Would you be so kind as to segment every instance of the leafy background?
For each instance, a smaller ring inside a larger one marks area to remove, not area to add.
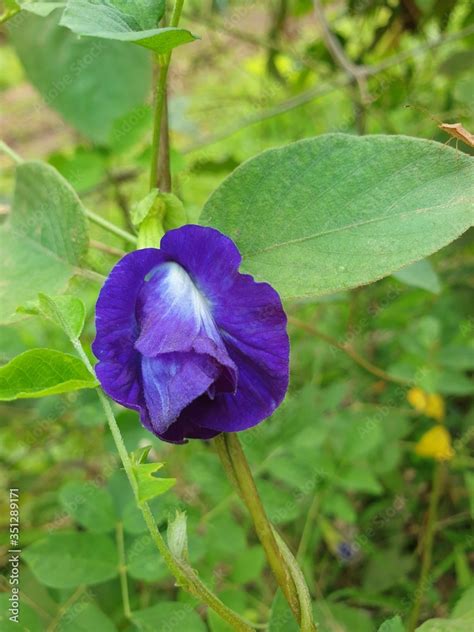
[[[450,434],[454,456],[443,467],[445,478],[436,525],[433,562],[425,589],[421,630],[472,630],[474,476],[472,472],[472,372],[474,368],[472,301],[473,258],[472,233],[468,233],[428,260],[369,286],[317,299],[287,300],[292,342],[292,377],[289,398],[271,420],[241,435],[268,512],[299,556],[308,580],[321,632],[372,632],[388,619],[382,632],[399,632],[413,605],[424,542],[423,533],[436,462],[415,452],[418,440],[441,422]],[[207,198],[232,170],[259,151],[327,132],[405,134],[446,142],[437,120],[472,123],[473,7],[469,1],[343,2],[324,5],[326,17],[346,56],[372,70],[361,91],[328,53],[307,0],[190,2],[186,2],[183,26],[202,39],[175,51],[171,73],[172,167],[176,192],[183,200],[189,219],[196,222]],[[0,405],[1,488],[19,487],[22,507],[22,620],[26,630],[180,630],[222,632],[227,628],[178,589],[159,561],[132,499],[94,392],[82,391]],[[149,53],[140,47],[108,40],[80,38],[59,25],[60,10],[44,18],[24,10],[10,21],[1,40],[0,74],[2,138],[25,159],[44,159],[67,179],[87,207],[130,230],[130,205],[145,196],[149,158],[151,69]],[[269,631],[292,631],[292,623],[278,597],[246,514],[223,476],[211,446],[199,441],[178,448],[157,442],[141,428],[134,413],[118,409],[119,422],[129,450],[151,443],[153,460],[166,463],[164,476],[177,478],[176,486],[152,504],[162,530],[178,508],[187,510],[191,562],[224,601],[254,622],[270,621]],[[104,275],[130,244],[92,224],[87,254],[81,236],[58,268],[58,258],[42,259],[39,271],[51,260],[51,269],[19,290],[23,304],[32,290],[58,293],[78,265]],[[69,342],[54,323],[25,313],[0,329],[2,365],[29,348],[44,347],[70,353]],[[24,195],[13,199],[14,171],[9,160],[1,155],[1,217],[20,212],[25,195],[38,205],[25,231],[30,235],[45,206],[31,188],[28,171],[48,168],[26,165],[20,182]],[[86,303],[84,342],[92,341],[97,278],[75,275],[67,289]],[[438,395],[438,410],[414,406],[407,383],[415,381],[424,392]],[[66,224],[76,195],[65,185],[51,203]],[[119,575],[126,572],[131,594],[133,620],[124,618]],[[7,577],[7,497],[2,495],[2,557]],[[2,232],[3,241],[16,270],[24,258]],[[7,593],[0,594],[2,630],[16,629],[5,620]],[[472,150],[458,144],[459,163]]]

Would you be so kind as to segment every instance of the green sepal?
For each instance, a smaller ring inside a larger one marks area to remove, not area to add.
[[[132,208],[132,220],[138,231],[138,248],[158,247],[162,237],[167,231],[181,226],[187,223],[187,217],[185,209],[182,202],[173,193],[161,192],[155,188],[150,191],[147,195]]]

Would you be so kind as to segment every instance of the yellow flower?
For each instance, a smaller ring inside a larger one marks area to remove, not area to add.
[[[429,417],[434,419],[439,422],[442,422],[445,416],[445,406],[444,399],[440,395],[436,394],[429,394],[428,397],[426,409],[425,414]]]
[[[427,395],[422,389],[418,387],[414,387],[409,390],[407,394],[407,400],[415,410],[421,413],[425,411],[427,403]]]
[[[407,396],[408,401],[416,411],[425,415],[439,422],[442,422],[445,416],[445,407],[444,400],[439,394],[429,394],[418,387],[414,387],[408,391]]]
[[[440,461],[444,461],[452,459],[454,455],[454,451],[451,444],[451,437],[449,432],[444,426],[436,425],[422,435],[415,447],[415,451],[419,456],[431,458]]]

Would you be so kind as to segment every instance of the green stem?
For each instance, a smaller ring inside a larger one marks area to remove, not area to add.
[[[22,164],[23,160],[17,153],[4,142],[0,140],[0,151],[4,153],[10,157],[17,165]]]
[[[270,523],[260,498],[246,458],[236,433],[223,433],[213,440],[225,471],[231,482],[236,488],[251,516],[258,537],[264,549],[268,562],[277,581],[296,619],[304,632],[313,632],[315,628],[308,610],[307,603],[304,594],[309,595],[302,574],[289,550],[278,535]]]
[[[300,627],[303,632],[318,632],[313,619],[311,596],[303,574],[296,559],[289,548],[273,526],[272,528],[274,535],[284,559],[291,573],[296,589],[299,601],[301,613]]]
[[[99,215],[88,209],[85,209],[85,214],[89,220],[105,229],[128,242],[135,245],[137,242],[137,237],[124,230],[105,219]]]
[[[164,115],[167,115],[166,110],[167,80],[171,56],[171,51],[165,55],[157,55],[156,60],[158,71],[158,78],[156,90],[154,112],[154,124],[152,146],[152,151],[149,186],[151,190],[156,187],[160,188],[161,182],[157,182],[160,158],[160,150],[162,146],[162,135],[163,131],[167,134],[167,127],[164,120]],[[181,16],[184,0],[176,0],[170,22],[170,27],[177,27]],[[169,172],[169,163],[166,168]],[[169,155],[166,160],[169,162]]]
[[[131,461],[109,401],[99,387],[97,393],[102,406],[118,452],[124,469],[134,494],[137,505],[141,511],[151,537],[164,560],[171,574],[176,578],[178,585],[206,604],[212,609],[235,630],[239,632],[253,632],[253,627],[227,606],[201,582],[194,570],[184,562],[174,557],[165,542],[157,526],[149,505],[145,502],[139,502],[137,485]],[[71,340],[72,344],[90,372],[95,375],[93,368],[78,338]]]
[[[116,526],[116,537],[119,560],[119,573],[124,614],[127,620],[131,618],[131,611],[128,587],[126,559],[125,553],[124,538],[123,526],[122,522],[118,522]]]
[[[415,593],[413,608],[409,618],[408,627],[408,632],[413,632],[417,626],[420,615],[421,608],[429,579],[430,569],[431,571],[433,545],[436,526],[438,506],[441,492],[444,474],[444,466],[442,462],[437,462],[434,469],[432,487],[429,502],[428,514],[426,527],[423,539],[423,543],[421,569],[419,579]]]

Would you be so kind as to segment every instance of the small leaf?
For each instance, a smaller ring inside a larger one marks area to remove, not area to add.
[[[474,192],[473,158],[435,142],[401,136],[353,136],[342,134],[328,134],[266,151],[241,165],[218,187],[205,204],[199,223],[219,229],[235,241],[243,257],[242,270],[272,284],[283,298],[309,297],[332,293],[375,281],[433,253],[457,238],[473,224],[472,204]]]
[[[160,478],[153,476],[165,465],[162,463],[144,463],[143,460],[147,457],[150,447],[148,447],[132,453],[132,468],[137,482],[139,503],[145,502],[168,491],[176,483],[176,479],[172,478]]]
[[[139,465],[146,462],[149,453],[151,449],[150,445],[139,448],[130,454],[131,460],[134,465]]]
[[[187,526],[186,512],[176,511],[175,519],[168,521],[167,536],[168,546],[175,557],[179,559],[186,560],[188,559],[188,549]]]
[[[68,280],[74,273],[74,268],[87,251],[88,243],[87,225],[83,206],[69,183],[51,166],[40,162],[24,162],[17,168],[14,197],[9,222],[0,228],[0,239],[4,251],[0,276],[0,322],[9,322],[14,319],[16,308],[37,297],[38,292],[54,293],[63,290]]]
[[[24,551],[23,556],[38,580],[47,586],[54,588],[73,588],[83,584],[95,584],[104,582],[117,576],[118,572],[118,560],[116,546],[112,539],[107,536],[100,534],[62,532],[53,534],[35,542]]]
[[[379,628],[377,632],[405,632],[405,628],[399,615],[383,622]]]
[[[439,294],[441,290],[441,286],[439,278],[429,260],[423,259],[404,268],[393,274],[394,278],[401,282],[411,286],[427,290],[435,294]]]
[[[166,54],[179,45],[194,41],[196,37],[186,29],[170,27],[156,28],[164,9],[164,3],[160,0],[156,0],[145,3],[141,3],[136,1],[127,3],[127,11],[124,10],[124,3],[117,0],[69,0],[61,21],[61,25],[65,26],[77,34],[82,35],[134,43],[150,49],[159,54]]]
[[[85,307],[81,299],[68,295],[64,295],[53,297],[40,293],[38,296],[40,313],[54,322],[63,329],[70,339],[78,339],[82,331],[85,320]]]
[[[95,388],[98,383],[85,366],[82,361],[72,355],[49,349],[31,349],[14,358],[0,369],[0,401],[9,401],[17,399],[42,397],[87,388]]]

